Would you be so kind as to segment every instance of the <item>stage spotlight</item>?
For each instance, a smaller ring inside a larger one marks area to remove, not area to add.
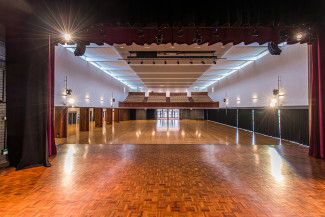
[[[278,46],[277,44],[273,42],[269,42],[268,45],[268,49],[271,55],[280,55],[282,51]]]
[[[72,38],[71,34],[67,33],[65,33],[64,32],[63,37],[65,41],[65,42],[69,42],[73,39]]]
[[[297,33],[296,37],[297,41],[301,41],[303,38],[303,34],[299,32],[300,33]]]
[[[82,43],[78,43],[74,52],[74,55],[77,56],[83,56],[85,53],[86,49],[86,45]]]

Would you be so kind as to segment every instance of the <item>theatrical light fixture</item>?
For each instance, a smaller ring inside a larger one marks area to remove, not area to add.
[[[167,61],[164,61],[164,64],[167,64]]]
[[[203,61],[200,62],[203,64],[205,64],[205,62]]]
[[[65,41],[65,42],[69,42],[73,39],[72,38],[71,34],[67,33],[65,33],[64,32],[63,37]]]
[[[70,89],[66,89],[66,95],[71,95],[72,94],[72,90]]]
[[[303,35],[300,31],[299,33],[297,33],[296,37],[297,41],[301,41],[303,39]]]
[[[180,63],[177,59],[177,64],[179,64]]]
[[[85,53],[86,49],[86,45],[82,43],[77,43],[77,45],[75,49],[74,54],[76,56],[83,56]]]
[[[217,61],[213,60],[213,64],[216,64],[216,62]]]
[[[193,61],[190,61],[190,64],[193,64]]]
[[[143,61],[141,61],[140,64],[143,64]]]
[[[268,49],[270,54],[273,55],[280,55],[282,51],[278,46],[277,44],[273,42],[269,42],[268,45]]]

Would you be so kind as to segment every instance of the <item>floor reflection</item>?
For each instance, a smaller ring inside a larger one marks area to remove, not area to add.
[[[128,121],[116,122],[112,124],[104,124],[104,127],[100,128],[95,127],[92,122],[89,132],[79,132],[72,133],[65,139],[56,139],[56,144],[130,144],[212,144],[237,145],[238,149],[242,145],[278,145],[280,141],[279,139],[273,138],[243,130],[234,128],[208,121],[186,120],[145,120],[141,121]],[[74,125],[70,132],[77,129]]]
[[[324,204],[325,198],[325,162],[308,157],[308,150],[301,146],[293,144],[273,145],[258,145],[263,140],[257,135],[257,145],[235,145],[235,130],[230,128],[222,129],[215,125],[206,125],[204,122],[201,129],[208,129],[211,134],[222,130],[229,135],[229,145],[219,144],[153,144],[139,145],[126,143],[117,145],[101,144],[71,144],[58,146],[58,155],[52,159],[52,168],[39,167],[18,171],[10,169],[0,172],[1,188],[0,186],[1,216],[64,216],[68,214],[72,216],[322,216],[325,212]],[[199,140],[195,134],[202,133],[200,140],[209,135],[187,122],[180,125],[180,134],[185,133],[195,139]],[[129,124],[134,138],[134,132],[141,131],[140,138],[151,134],[155,127],[135,127]],[[239,131],[240,137],[239,144],[251,141],[251,135]],[[167,131],[159,133],[165,140]],[[175,136],[170,131],[170,141]],[[296,169],[294,165],[299,166],[299,174]],[[117,123],[116,130],[121,127]]]
[[[282,174],[282,168],[283,160],[281,156],[279,154],[275,149],[274,147],[270,146],[269,145],[268,153],[270,156],[271,165],[270,163],[271,168],[270,169],[271,173],[275,180],[279,182],[283,182],[284,181],[284,177]]]

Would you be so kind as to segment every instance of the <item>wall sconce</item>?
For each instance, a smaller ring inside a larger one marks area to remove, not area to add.
[[[253,96],[252,99],[253,103],[256,103],[258,99],[258,97],[257,96]]]
[[[238,96],[236,100],[237,104],[240,104],[240,100],[241,101],[239,97]]]

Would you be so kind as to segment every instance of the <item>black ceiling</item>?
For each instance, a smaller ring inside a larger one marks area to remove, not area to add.
[[[325,1],[319,0],[275,0],[271,1],[267,0],[225,0],[221,1],[217,0],[202,1],[164,0],[97,0],[26,0],[26,5],[17,5],[16,1],[11,1],[15,3],[8,3],[9,1],[0,0],[0,11],[7,11],[14,7],[21,10],[30,11],[30,9],[26,9],[28,3],[33,14],[42,18],[51,15],[51,16],[66,19],[68,15],[71,21],[76,20],[83,20],[88,23],[98,23],[102,22],[111,23],[115,25],[158,25],[164,24],[171,25],[186,25],[221,26],[225,25],[236,26],[267,25],[287,25],[316,24],[323,23],[324,19],[322,15],[324,9]],[[9,13],[8,16],[13,15]]]

